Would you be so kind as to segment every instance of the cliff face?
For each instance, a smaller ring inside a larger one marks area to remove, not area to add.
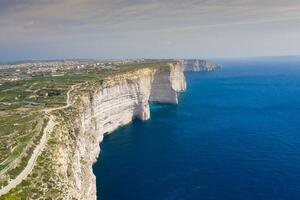
[[[220,65],[212,63],[208,61],[204,60],[191,59],[189,60],[185,60],[184,63],[184,71],[192,71],[196,72],[203,71],[212,71],[221,67]]]
[[[115,76],[105,80],[101,87],[96,89],[91,94],[91,92],[75,97],[79,103],[76,104],[79,111],[79,117],[72,124],[74,130],[77,129],[76,140],[72,155],[69,157],[70,162],[68,172],[68,182],[69,188],[68,197],[71,198],[92,200],[96,198],[96,181],[92,169],[92,165],[96,160],[100,152],[99,144],[102,140],[105,133],[110,133],[120,127],[129,123],[135,118],[142,120],[146,120],[150,118],[149,102],[178,104],[177,96],[177,92],[186,90],[186,84],[183,70],[183,61],[176,64],[172,64],[168,67],[149,68],[139,69],[131,73]]]

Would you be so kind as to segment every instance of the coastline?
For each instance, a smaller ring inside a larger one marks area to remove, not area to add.
[[[24,194],[24,190],[36,190],[44,197],[68,199],[97,199],[96,188],[96,179],[92,167],[97,160],[101,150],[99,145],[102,141],[105,134],[109,134],[119,128],[132,122],[133,119],[146,120],[150,119],[150,103],[174,104],[178,104],[178,92],[186,91],[186,82],[184,73],[185,69],[184,61],[177,61],[171,63],[149,67],[134,68],[130,70],[109,75],[104,79],[96,80],[73,85],[67,93],[67,104],[61,107],[48,109],[48,114],[50,111],[55,118],[55,126],[53,127],[43,151],[36,162],[34,168],[27,178],[13,190],[7,195],[20,195],[32,198],[34,194]],[[36,173],[48,179],[36,179]],[[36,187],[29,185],[33,181],[40,186]],[[47,164],[45,169],[40,167]]]

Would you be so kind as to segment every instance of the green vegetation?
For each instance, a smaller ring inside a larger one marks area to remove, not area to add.
[[[38,76],[16,81],[4,81],[0,79],[0,187],[7,185],[9,179],[15,178],[24,168],[27,164],[36,146],[38,145],[43,134],[43,130],[47,124],[47,119],[45,116],[44,110],[48,108],[54,108],[64,106],[66,103],[67,93],[73,85],[80,84],[86,85],[88,87],[81,87],[79,92],[85,91],[92,91],[93,89],[89,87],[91,82],[99,87],[107,77],[132,71],[143,68],[151,68],[159,66],[167,66],[172,60],[148,60],[144,62],[137,62],[122,64],[118,64],[117,69],[100,69],[93,67],[88,67],[74,71],[65,73],[64,76]],[[32,185],[39,185],[46,183],[50,197],[52,195],[56,196],[62,188],[56,184],[61,177],[52,177],[53,165],[51,158],[54,152],[48,149],[55,149],[62,143],[57,143],[64,137],[73,137],[66,132],[64,135],[52,134],[47,143],[47,149],[38,159],[33,173],[14,190],[4,197],[7,199],[25,199],[29,196],[33,199],[37,196],[45,195],[45,190],[39,190]],[[71,121],[75,111],[60,111],[55,113],[60,120],[67,121]]]

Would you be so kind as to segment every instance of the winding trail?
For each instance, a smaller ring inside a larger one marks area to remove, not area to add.
[[[8,184],[0,189],[0,196],[7,194],[10,190],[14,188],[24,180],[32,171],[38,157],[41,153],[43,149],[46,145],[48,140],[49,135],[53,129],[55,125],[55,116],[50,114],[52,112],[58,110],[65,109],[72,106],[72,102],[70,98],[70,94],[72,90],[76,87],[76,85],[72,85],[70,90],[67,92],[67,96],[66,105],[61,107],[44,109],[45,114],[48,116],[49,120],[46,127],[45,127],[43,131],[43,135],[40,141],[40,142],[34,150],[31,157],[28,162],[26,166],[20,174],[14,179],[10,180]]]

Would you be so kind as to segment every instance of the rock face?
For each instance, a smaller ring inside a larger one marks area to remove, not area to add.
[[[100,152],[99,144],[102,140],[104,135],[110,133],[120,127],[129,123],[135,118],[142,120],[146,120],[150,118],[149,102],[178,104],[177,93],[186,89],[186,83],[184,75],[183,62],[180,61],[167,67],[148,68],[138,69],[132,72],[112,77],[104,81],[101,87],[91,93],[87,93],[79,97],[73,97],[79,99],[77,105],[80,115],[79,119],[73,121],[74,129],[78,130],[76,136],[76,144],[74,148],[74,152],[71,158],[71,168],[69,171],[68,183],[69,187],[69,199],[82,199],[91,200],[96,199],[96,180],[92,170],[92,165],[96,160]]]
[[[208,61],[204,60],[193,59],[189,59],[184,61],[184,71],[192,71],[196,72],[205,71],[212,71],[221,67],[220,65],[212,63]]]

